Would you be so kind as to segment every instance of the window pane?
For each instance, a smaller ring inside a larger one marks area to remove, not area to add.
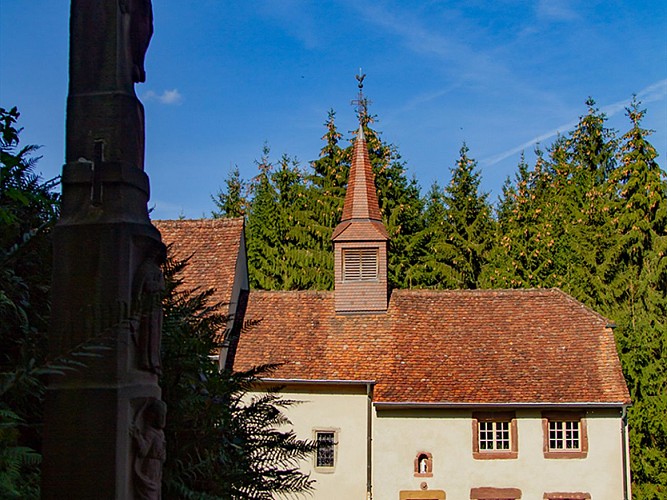
[[[510,422],[504,421],[497,422],[491,421],[483,421],[478,423],[479,450],[507,450],[511,449],[510,442]]]
[[[549,448],[552,450],[580,450],[580,421],[549,421]]]
[[[318,432],[316,435],[317,447],[316,466],[321,467],[334,467],[334,432]]]

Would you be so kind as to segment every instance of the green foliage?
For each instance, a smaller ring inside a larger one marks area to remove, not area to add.
[[[370,127],[377,119],[368,113],[365,99],[359,118],[362,125],[369,153],[369,158],[374,175],[379,204],[384,223],[390,238],[388,249],[388,279],[391,287],[404,288],[410,286],[410,269],[417,260],[416,247],[413,242],[423,228],[423,214],[424,206],[416,179],[407,179],[406,166],[395,146],[380,140],[380,133]],[[348,149],[349,159],[352,155],[353,144]]]
[[[613,229],[615,237],[606,254],[606,259],[600,269],[601,278],[608,288],[605,306],[618,325],[616,331],[623,367],[634,404],[630,412],[632,466],[635,498],[650,499],[664,498],[667,493],[667,186],[664,173],[656,162],[657,154],[654,147],[646,140],[650,132],[641,128],[641,122],[644,112],[635,99],[627,111],[633,127],[622,137],[619,153],[619,166],[609,177],[608,188],[616,201],[610,208],[609,224]]]
[[[38,375],[37,367],[45,364],[49,305],[49,288],[51,276],[51,257],[50,230],[58,215],[58,197],[53,191],[57,180],[45,182],[34,172],[36,146],[19,147],[19,136],[21,129],[15,127],[20,114],[15,107],[9,110],[0,108],[0,394],[2,398],[0,405],[0,498],[39,498],[39,454],[33,450],[39,450],[41,445],[42,399],[45,387]]]
[[[335,123],[335,112],[330,110],[325,124],[326,132],[322,139],[326,142],[320,153],[320,157],[311,163],[312,171],[306,178],[307,183],[306,200],[309,211],[308,229],[313,245],[313,272],[320,277],[320,281],[312,288],[325,289],[332,289],[334,284],[334,264],[331,238],[335,228],[340,221],[343,209],[347,179],[349,172],[349,152],[339,146],[342,135],[337,129]]]
[[[451,170],[452,176],[450,184],[441,193],[437,184],[432,187],[428,197],[425,221],[427,225],[420,235],[420,261],[414,266],[412,276],[414,281],[424,283],[430,287],[475,289],[479,287],[482,270],[486,265],[494,240],[494,222],[491,216],[492,210],[490,205],[487,201],[488,195],[479,193],[480,175],[476,168],[476,162],[468,156],[469,149],[464,143],[460,151],[460,156],[455,167]]]
[[[22,500],[39,498],[39,486],[40,476],[39,465],[41,461],[41,455],[30,448],[15,444],[20,440],[19,429],[23,422],[14,412],[0,407],[0,498]]]
[[[163,397],[168,406],[168,417],[165,432],[167,444],[167,461],[164,468],[164,494],[166,498],[227,499],[231,498],[270,499],[277,495],[287,496],[311,490],[313,481],[297,469],[299,461],[313,451],[312,443],[297,439],[282,411],[297,402],[282,399],[273,388],[252,400],[247,393],[258,384],[258,377],[268,375],[270,366],[239,373],[221,372],[210,354],[219,348],[218,333],[226,324],[226,317],[218,313],[216,305],[209,304],[210,291],[182,290],[178,275],[187,263],[169,260],[165,268],[167,290],[164,306],[163,342],[162,346],[164,371],[161,381]]]
[[[217,209],[211,212],[212,218],[233,217],[240,217],[246,214],[248,204],[247,195],[247,185],[241,178],[237,165],[230,173],[225,181],[226,190],[220,189],[216,195],[211,197]]]
[[[309,224],[312,218],[306,194],[306,186],[303,173],[295,160],[283,155],[276,167],[269,160],[269,148],[265,147],[262,159],[258,162],[260,173],[251,181],[250,188],[253,196],[248,215],[247,235],[248,239],[248,263],[251,286],[262,289],[280,289],[285,290],[313,288],[321,288],[325,278],[317,270],[319,265]]]
[[[605,127],[605,118],[588,99],[588,111],[568,136],[558,138],[551,147],[547,159],[540,151],[533,169],[522,161],[514,182],[506,184],[498,211],[498,243],[484,277],[486,286],[504,287],[559,286],[579,300],[602,312],[617,323],[615,334],[623,368],[633,402],[629,415],[633,491],[635,498],[648,499],[664,498],[667,493],[667,264],[667,185],[664,172],[656,162],[656,151],[646,138],[650,132],[641,128],[642,111],[636,101],[627,110],[633,127],[618,142],[614,132]]]

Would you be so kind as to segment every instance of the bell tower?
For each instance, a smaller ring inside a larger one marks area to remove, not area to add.
[[[332,237],[335,261],[335,308],[337,313],[375,313],[386,312],[388,305],[387,258],[388,234],[382,220],[367,145],[361,123],[354,145],[352,160],[341,222],[335,229]]]

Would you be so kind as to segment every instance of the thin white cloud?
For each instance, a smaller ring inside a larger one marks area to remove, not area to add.
[[[448,37],[440,33],[429,30],[416,18],[409,11],[391,12],[386,8],[371,4],[358,2],[352,5],[362,12],[362,18],[374,23],[401,38],[407,47],[417,53],[434,55],[443,61],[463,69],[463,76],[485,76],[506,72],[499,64],[486,54],[475,51],[468,45],[460,41],[460,37],[452,36]]]
[[[150,90],[144,93],[143,98],[147,101],[154,101],[159,102],[166,105],[173,105],[180,104],[183,98],[178,89],[175,88],[170,90],[165,90],[160,94]]]
[[[547,132],[535,137],[520,145],[485,159],[480,160],[480,164],[487,166],[492,166],[512,156],[535,146],[535,145],[555,136],[560,133],[568,131],[574,128],[579,120],[575,120],[559,126]],[[654,83],[646,87],[636,94],[642,104],[663,100],[667,97],[667,79],[665,79]],[[631,103],[631,99],[626,99],[599,108],[607,117],[611,117],[624,110]]]
[[[498,47],[482,50],[476,49],[474,45],[464,42],[477,27],[466,23],[465,19],[461,18],[458,29],[452,20],[452,30],[441,30],[428,28],[429,20],[417,17],[413,12],[396,8],[389,9],[381,4],[366,2],[357,2],[352,4],[361,14],[361,18],[373,23],[399,38],[406,47],[416,53],[434,57],[439,61],[447,73],[446,87],[423,100],[424,103],[448,93],[453,88],[465,85],[478,85],[493,93],[502,88],[513,88],[525,95],[533,95],[536,99],[547,100],[554,99],[553,95],[535,88],[516,76],[502,58],[496,56],[495,51]],[[408,102],[403,106],[408,110],[422,100],[422,96],[416,96],[414,100]],[[460,16],[455,10],[447,14],[452,17]]]
[[[570,1],[566,0],[540,0],[536,7],[536,14],[539,18],[551,21],[572,21],[578,19],[579,15],[570,5]]]

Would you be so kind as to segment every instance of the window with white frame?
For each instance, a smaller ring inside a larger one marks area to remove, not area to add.
[[[543,446],[545,458],[586,458],[588,450],[588,442],[585,412],[577,411],[542,411],[544,442]]]
[[[514,411],[509,411],[505,412],[473,412],[473,458],[478,459],[513,459],[518,458],[518,436],[516,419]]]
[[[320,468],[333,468],[335,465],[335,457],[336,435],[335,431],[316,431],[316,467]]]
[[[510,450],[510,421],[478,421],[479,429],[479,447],[480,451],[485,450]]]
[[[378,248],[351,248],[349,249],[343,249],[343,277],[344,281],[372,281],[378,279]]]
[[[574,450],[578,451],[581,449],[580,434],[580,426],[581,424],[579,420],[573,421],[551,420],[548,422],[549,434],[549,450],[553,451],[564,450]]]

